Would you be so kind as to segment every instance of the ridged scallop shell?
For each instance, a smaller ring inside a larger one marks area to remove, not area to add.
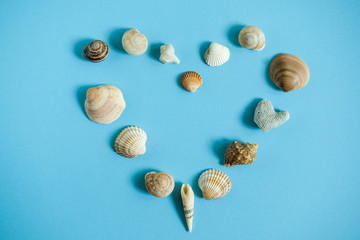
[[[218,199],[223,197],[230,191],[231,187],[231,181],[229,177],[224,173],[218,170],[212,169],[208,170],[207,170],[200,175],[198,182],[199,187],[202,191],[203,195],[206,200]]]
[[[116,120],[121,114],[125,108],[126,104],[124,100],[122,92],[116,87],[112,85],[99,85],[101,86],[94,87],[87,90],[87,94],[85,104],[85,110],[89,119],[95,122],[99,123],[108,124]]]
[[[148,41],[146,37],[138,30],[134,28],[130,29],[125,32],[122,38],[122,44],[125,51],[130,54],[136,56],[143,55],[141,54],[145,53],[148,47]]]
[[[162,45],[160,48],[161,55],[159,60],[165,64],[172,63],[180,64],[180,61],[175,54],[175,52],[174,48],[172,44],[168,44],[166,45]]]
[[[211,43],[204,56],[204,59],[206,63],[210,66],[218,66],[222,65],[228,61],[230,56],[230,52],[228,48],[225,46],[214,42],[212,43]]]
[[[258,148],[258,144],[241,143],[237,141],[235,141],[227,147],[224,158],[224,162],[226,167],[231,167],[237,165],[251,164],[256,158],[256,153]]]
[[[184,89],[191,92],[194,92],[200,87],[202,83],[202,79],[200,75],[196,72],[192,71],[188,71],[190,72],[185,72],[181,77],[181,84]]]
[[[303,88],[307,84],[309,80],[310,74],[309,69],[307,65],[303,60],[296,56],[289,54],[278,54],[272,61],[269,68],[271,80],[283,91],[286,92]]]
[[[83,57],[88,60],[92,62],[100,62],[104,60],[108,55],[109,51],[108,45],[104,42],[100,40],[95,40],[93,41],[84,47],[83,52]]]
[[[258,27],[254,26],[245,26],[240,32],[238,38],[240,45],[245,48],[249,49],[253,49],[259,51],[264,49],[265,45],[265,36],[264,34]]]
[[[190,233],[192,230],[193,217],[194,209],[194,193],[190,185],[188,184],[183,184],[181,188],[181,194],[183,205],[185,216],[187,224]]]
[[[141,155],[145,154],[146,150],[147,135],[144,130],[138,127],[134,126],[130,126],[125,128],[120,132],[115,141],[114,146],[115,151],[120,155],[129,158],[133,158],[139,155]]]
[[[166,197],[171,194],[174,189],[175,184],[174,181],[173,177],[169,174],[165,172],[158,172],[152,171],[154,172],[150,172],[145,175],[145,185],[148,192],[154,196],[157,197],[161,198]]]

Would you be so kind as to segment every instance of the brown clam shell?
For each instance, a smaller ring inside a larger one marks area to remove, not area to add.
[[[289,54],[278,54],[272,61],[269,68],[270,72],[270,76],[272,80],[282,91],[286,92],[303,88],[308,82],[310,75],[309,68],[303,60],[296,56]]]
[[[231,167],[237,165],[244,165],[251,164],[256,158],[256,154],[258,146],[258,144],[241,143],[237,141],[235,141],[231,144],[230,144],[226,150],[224,158],[224,162],[226,167]]]
[[[108,55],[109,51],[108,45],[104,42],[100,40],[95,40],[93,41],[84,47],[83,52],[83,57],[88,60],[92,62],[100,62],[104,60]]]
[[[191,71],[184,73],[181,77],[181,84],[185,90],[192,92],[194,92],[200,87],[202,83],[202,79],[200,75],[196,72],[192,71]]]

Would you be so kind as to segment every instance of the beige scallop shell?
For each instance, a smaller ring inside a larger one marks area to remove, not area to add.
[[[309,80],[310,74],[309,69],[307,65],[303,60],[296,56],[289,54],[278,54],[272,61],[269,68],[270,76],[272,80],[282,91],[286,92],[303,88],[307,84]]]
[[[218,170],[212,169],[203,172],[200,176],[198,182],[199,187],[202,191],[203,195],[206,200],[218,199],[224,197],[230,190],[232,185],[231,182],[230,178],[224,173]]]
[[[99,85],[101,86],[94,87],[87,90],[87,94],[85,104],[85,110],[89,119],[95,122],[99,123],[108,124],[116,120],[121,114],[125,108],[126,104],[124,100],[122,92],[116,87],[112,85]]]
[[[185,72],[181,77],[181,84],[185,90],[192,92],[194,92],[200,87],[202,83],[202,79],[200,75],[196,72],[192,71],[188,71],[190,72]]]
[[[230,52],[228,48],[225,46],[214,42],[212,43],[211,43],[204,56],[204,59],[206,63],[210,66],[218,66],[222,65],[228,61],[230,56]]]
[[[125,51],[130,54],[136,56],[143,55],[141,54],[145,53],[148,47],[148,41],[146,37],[138,30],[134,28],[130,29],[125,32],[122,38],[122,44]]]
[[[265,36],[264,34],[258,27],[254,26],[245,26],[240,32],[238,38],[240,45],[245,48],[250,49],[258,50],[259,51],[264,49],[265,45]]]
[[[120,155],[129,158],[133,158],[139,155],[141,155],[145,154],[146,150],[147,135],[144,130],[138,127],[134,126],[130,126],[125,128],[120,132],[115,141],[114,146],[115,151]]]
[[[145,185],[148,192],[154,196],[161,198],[166,197],[171,194],[174,189],[175,184],[174,181],[173,177],[169,174],[165,172],[158,172],[152,171],[154,172],[150,172],[145,175]]]

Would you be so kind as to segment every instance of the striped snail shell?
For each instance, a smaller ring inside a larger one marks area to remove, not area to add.
[[[84,47],[83,52],[83,57],[88,60],[92,62],[100,62],[104,60],[108,55],[109,51],[108,45],[104,42],[100,40],[95,40],[93,41]]]

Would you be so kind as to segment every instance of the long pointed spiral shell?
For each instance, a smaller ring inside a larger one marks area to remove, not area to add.
[[[95,40],[93,41],[84,47],[83,52],[83,57],[88,60],[92,62],[100,62],[104,60],[108,55],[109,51],[108,45],[104,42],[100,40]]]
[[[228,48],[225,46],[214,42],[212,43],[211,43],[204,56],[204,59],[206,63],[210,66],[218,66],[222,65],[228,61],[230,56],[230,52]]]
[[[145,131],[138,127],[134,126],[130,126],[125,128],[120,132],[115,141],[114,146],[115,151],[120,155],[129,158],[133,158],[139,155],[141,155],[145,154],[146,150],[147,135],[146,135]]]
[[[145,53],[148,47],[148,41],[146,37],[138,30],[134,28],[130,29],[125,32],[122,38],[122,44],[125,51],[130,54],[136,56],[143,55],[141,54]]]
[[[224,162],[226,167],[230,167],[241,164],[242,165],[247,164],[251,164],[256,158],[256,153],[258,148],[258,144],[241,143],[237,141],[235,141],[227,147],[224,158]]]
[[[258,50],[259,51],[264,49],[265,45],[265,36],[264,34],[258,27],[254,26],[245,26],[240,32],[238,38],[240,45],[245,48],[250,49]]]
[[[230,190],[232,185],[231,182],[230,178],[224,173],[218,170],[212,169],[203,172],[200,176],[198,182],[199,187],[202,191],[203,195],[206,200],[218,199],[224,197]]]
[[[186,220],[189,231],[190,233],[192,230],[193,219],[194,207],[194,193],[190,185],[188,184],[183,184],[181,188],[181,194],[184,210]]]
[[[181,77],[181,84],[185,90],[192,92],[194,92],[200,87],[202,83],[202,79],[200,75],[196,72],[191,71],[184,73]]]
[[[173,177],[169,174],[165,172],[158,172],[152,171],[154,172],[150,172],[145,175],[145,185],[148,192],[154,196],[161,198],[166,197],[171,194],[174,189],[175,184],[174,181]]]
[[[85,104],[85,110],[89,118],[93,121],[99,123],[108,124],[116,120],[122,113],[126,106],[122,93],[118,88],[112,85],[99,85],[101,86],[94,87],[87,90],[87,94]]]
[[[310,75],[309,68],[303,60],[296,56],[289,54],[278,54],[272,61],[269,68],[271,80],[283,91],[286,92],[303,88],[307,84],[309,80]]]

